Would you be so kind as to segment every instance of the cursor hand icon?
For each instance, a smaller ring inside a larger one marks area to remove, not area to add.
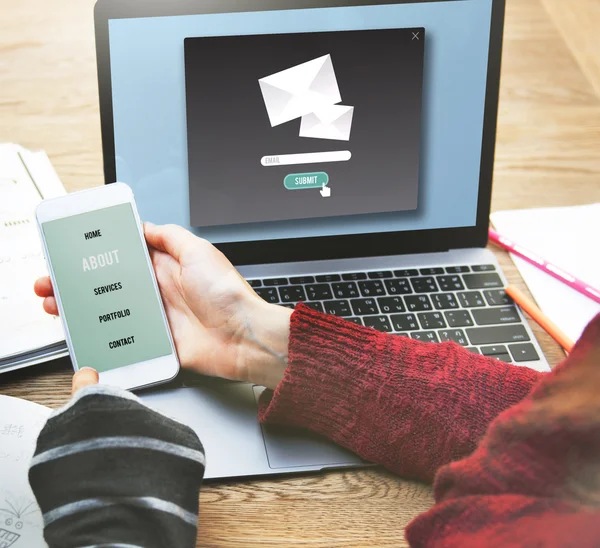
[[[331,196],[331,189],[324,184],[323,183],[322,191],[321,189],[320,193],[323,198],[327,198]]]

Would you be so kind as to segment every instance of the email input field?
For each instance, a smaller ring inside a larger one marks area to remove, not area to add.
[[[278,155],[264,156],[261,160],[261,164],[266,167],[309,164],[323,163],[344,162],[349,161],[352,156],[351,151],[333,151],[331,152],[307,153]]]

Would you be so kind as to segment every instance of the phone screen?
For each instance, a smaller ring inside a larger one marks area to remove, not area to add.
[[[172,354],[170,340],[159,300],[148,265],[132,207],[127,203],[44,223],[42,225],[50,262],[53,270],[78,367],[90,367],[103,372]]]

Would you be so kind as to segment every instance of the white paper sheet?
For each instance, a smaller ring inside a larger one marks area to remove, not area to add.
[[[585,206],[506,211],[494,213],[491,217],[493,224],[498,232],[596,288],[600,288],[600,203]],[[578,340],[587,325],[600,311],[600,305],[538,269],[524,260],[513,256],[513,260],[542,311],[574,341]]]
[[[42,516],[28,481],[28,471],[30,462],[34,452],[37,438],[40,431],[51,412],[48,408],[26,401],[0,395],[0,548],[46,548],[47,546],[43,538],[43,521]]]

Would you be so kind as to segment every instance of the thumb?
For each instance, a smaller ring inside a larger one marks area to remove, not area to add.
[[[87,367],[81,369],[74,375],[72,383],[72,395],[75,395],[76,392],[87,386],[98,384],[99,380],[98,372],[91,368]]]
[[[149,245],[159,251],[167,253],[179,262],[181,262],[181,258],[186,247],[196,240],[195,236],[180,226],[174,225],[157,226],[147,222],[144,225],[145,236]]]

